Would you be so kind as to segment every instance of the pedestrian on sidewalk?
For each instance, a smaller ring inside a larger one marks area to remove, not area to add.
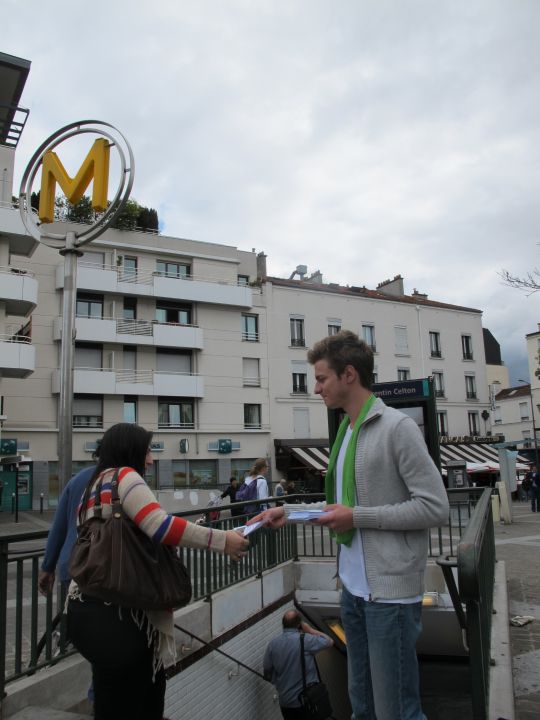
[[[532,512],[540,512],[540,474],[538,470],[537,466],[533,466],[530,477],[531,481],[531,486],[530,490],[531,494],[531,508]]]

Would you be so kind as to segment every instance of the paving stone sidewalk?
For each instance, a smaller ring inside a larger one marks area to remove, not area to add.
[[[528,502],[513,503],[513,522],[509,524],[496,523],[495,530],[497,559],[505,561],[509,598],[509,608],[510,618],[518,615],[535,617],[533,621],[521,627],[510,626],[510,636],[512,655],[516,720],[539,720],[540,716],[540,513],[532,513]]]

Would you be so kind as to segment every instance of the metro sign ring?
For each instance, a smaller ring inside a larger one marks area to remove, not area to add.
[[[93,179],[92,209],[103,213],[93,224],[75,232],[75,247],[86,245],[105,231],[124,208],[129,198],[134,179],[134,157],[130,146],[123,134],[109,123],[93,120],[85,120],[65,126],[49,137],[36,151],[27,166],[22,179],[19,195],[19,208],[24,225],[30,234],[38,241],[58,250],[65,248],[67,233],[61,234],[44,231],[44,225],[54,222],[54,207],[56,184],[60,185],[70,203],[76,205]],[[54,151],[59,145],[76,136],[86,134],[98,135],[74,178],[69,176],[58,156]],[[108,203],[109,165],[111,147],[117,151],[120,165],[118,185],[112,201]],[[30,201],[35,178],[40,169],[42,173],[40,193],[39,223],[35,217]]]

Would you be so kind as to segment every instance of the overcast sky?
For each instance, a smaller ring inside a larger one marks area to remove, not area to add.
[[[416,288],[433,299],[483,309],[483,324],[497,337],[513,380],[528,379],[524,334],[539,330],[540,297],[502,286],[498,273],[503,267],[521,275],[540,265],[540,2],[536,0],[150,0],[36,1],[2,0],[2,51],[33,61],[21,104],[32,111],[17,153],[16,183],[35,148],[58,128],[76,120],[92,118],[108,121],[120,129],[130,141],[137,161],[133,198],[158,210],[163,233],[266,252],[269,274],[288,277],[298,264],[321,270],[325,281],[374,287],[381,281],[401,273],[407,294]]]

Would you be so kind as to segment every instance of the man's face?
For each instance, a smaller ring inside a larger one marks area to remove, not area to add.
[[[314,371],[316,383],[315,386],[315,393],[320,394],[327,407],[331,409],[335,409],[343,407],[344,402],[348,394],[348,386],[345,380],[345,372],[340,378],[333,369],[330,368],[326,360],[319,360],[314,365]]]

